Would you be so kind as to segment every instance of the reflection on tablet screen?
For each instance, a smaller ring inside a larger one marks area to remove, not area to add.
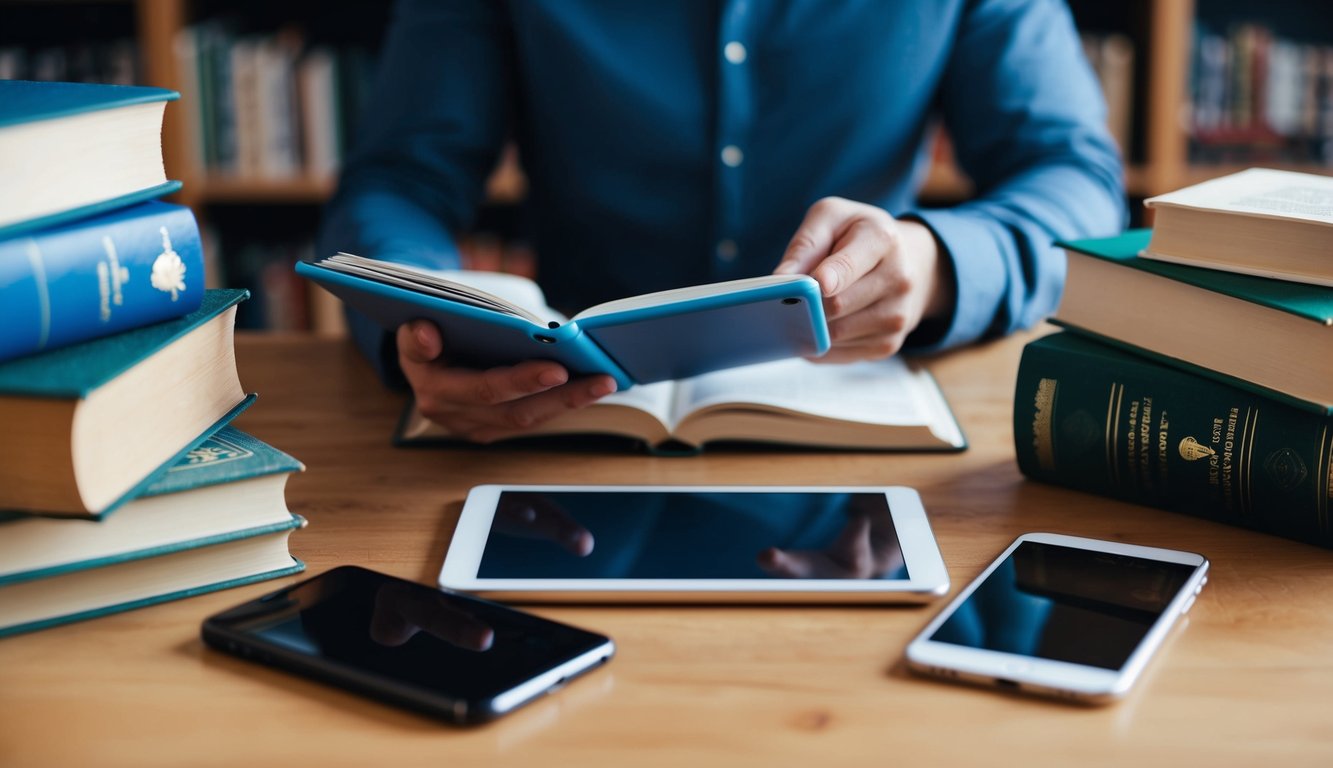
[[[907,579],[908,575],[888,505],[883,493],[695,492],[504,492],[500,499],[477,574],[482,579],[552,578],[557,579]]]

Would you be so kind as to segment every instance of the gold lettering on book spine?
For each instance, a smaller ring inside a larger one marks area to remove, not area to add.
[[[1034,400],[1033,437],[1033,447],[1040,469],[1052,472],[1055,468],[1055,457],[1053,445],[1052,429],[1054,401],[1058,387],[1058,379],[1043,378],[1039,380]]]

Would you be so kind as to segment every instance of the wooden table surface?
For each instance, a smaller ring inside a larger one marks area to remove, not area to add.
[[[204,616],[295,580],[268,582],[0,641],[0,766],[527,765],[531,766],[744,765],[1333,765],[1333,552],[1204,521],[1028,482],[1016,470],[1010,424],[1014,374],[1024,336],[945,356],[931,363],[972,444],[962,455],[719,452],[681,459],[637,454],[503,449],[395,449],[388,441],[403,398],[381,389],[366,364],[346,344],[304,336],[238,337],[242,382],[261,397],[238,425],[301,459],[309,469],[288,484],[288,504],[310,524],[293,535],[290,547],[314,575],[340,564],[359,564],[432,585],[467,488],[489,482],[904,484],[920,489],[956,591],[1020,532],[1048,530],[1200,551],[1213,559],[1212,578],[1189,616],[1128,699],[1106,708],[1086,708],[924,680],[904,671],[903,647],[944,601],[922,607],[539,607],[533,611],[611,634],[620,651],[610,665],[495,723],[465,730],[207,650],[197,636]]]

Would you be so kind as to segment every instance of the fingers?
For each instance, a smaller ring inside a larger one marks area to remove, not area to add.
[[[400,366],[416,397],[416,405],[423,415],[445,427],[452,435],[480,442],[490,442],[523,433],[569,410],[585,407],[615,390],[617,385],[610,376],[594,376],[572,381],[563,366],[549,361],[527,361],[516,365],[480,371],[448,366],[439,330],[430,321],[416,320],[399,326],[396,334]]]
[[[430,362],[441,356],[443,349],[442,339],[438,329],[431,321],[419,319],[400,325],[396,335],[397,346],[401,363],[419,366]]]
[[[487,443],[523,434],[568,411],[585,407],[616,390],[615,381],[608,376],[594,376],[576,380],[561,386],[494,405],[454,401],[435,411],[419,407],[424,415],[449,429],[450,433],[477,442]],[[468,372],[462,375],[479,375]]]
[[[774,270],[775,274],[808,274],[830,251],[836,238],[841,234],[845,220],[845,210],[850,201],[839,198],[824,198],[812,205],[791,240],[779,264]]]

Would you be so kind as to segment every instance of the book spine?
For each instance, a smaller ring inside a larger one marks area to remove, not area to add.
[[[189,208],[154,202],[0,242],[0,284],[5,298],[0,304],[0,360],[64,346],[188,314],[200,306],[204,290],[203,259],[199,233]]]
[[[1282,536],[1333,549],[1329,515],[1333,486],[1333,418],[1315,416],[1267,399],[1063,332],[1027,344],[1018,371],[1013,418],[1015,446],[1020,471],[1032,479]]]

